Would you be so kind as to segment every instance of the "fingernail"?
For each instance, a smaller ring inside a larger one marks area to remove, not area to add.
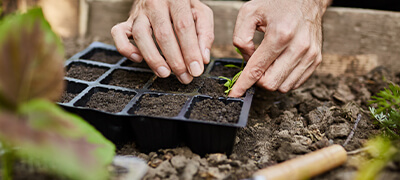
[[[157,74],[158,73],[160,77],[168,77],[170,75],[170,71],[165,67],[164,66],[160,66],[157,70]]]
[[[194,78],[187,73],[182,73],[184,74],[181,74],[178,78],[180,82],[184,84],[189,84],[192,80]]]
[[[207,47],[204,51],[205,56],[207,60],[207,63],[210,62],[210,51]]]
[[[196,77],[201,75],[203,71],[202,70],[198,62],[197,61],[193,61],[195,62],[190,63],[190,69],[191,75]]]
[[[132,53],[130,57],[131,59],[132,60],[139,63],[142,61],[142,57],[135,53],[133,53],[133,55]]]

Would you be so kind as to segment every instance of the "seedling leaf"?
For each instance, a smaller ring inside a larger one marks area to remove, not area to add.
[[[77,116],[65,112],[58,106],[50,102],[43,100],[34,100],[22,105],[19,111],[19,116],[4,111],[0,113],[0,140],[5,141],[14,147],[19,147],[15,152],[18,157],[26,159],[30,162],[38,163],[43,166],[61,175],[74,179],[106,179],[108,175],[106,166],[111,163],[114,153],[115,148],[113,144],[107,140],[97,131],[82,119]]]
[[[0,23],[0,107],[14,108],[15,109],[17,105],[35,98],[42,98],[52,100],[58,100],[62,92],[63,86],[63,78],[64,74],[63,67],[64,53],[60,39],[53,33],[49,25],[45,20],[41,9],[33,9],[22,15],[19,14],[5,17]]]

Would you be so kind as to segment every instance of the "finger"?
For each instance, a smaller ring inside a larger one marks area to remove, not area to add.
[[[131,31],[132,23],[128,22],[124,22],[114,26],[111,30],[111,33],[118,51],[124,56],[131,60],[135,62],[141,62],[143,58],[142,57],[140,52],[138,48],[137,48],[131,43],[130,42],[128,38],[132,36]]]
[[[139,15],[133,24],[132,31],[132,35],[134,39],[134,40],[150,68],[155,72],[157,76],[164,78],[169,76],[170,74],[170,70],[167,63],[165,61],[158,51],[156,46],[153,41],[151,34],[152,34],[152,31],[150,27],[150,23],[146,16],[142,15]]]
[[[261,44],[258,48],[253,54],[250,58],[245,68],[230,92],[229,96],[235,97],[239,97],[243,95],[248,88],[249,88],[263,76],[265,72],[269,67],[276,59],[286,48],[293,37],[293,33],[291,28],[275,28],[268,30]]]
[[[201,75],[204,70],[203,59],[201,54],[196,32],[194,20],[191,9],[189,1],[171,1],[170,9],[171,15],[174,25],[175,31],[179,40],[180,46],[184,61],[188,70],[191,75],[196,77]]]
[[[257,84],[266,89],[271,91],[280,90],[283,92],[290,90],[285,87],[278,89],[282,84],[288,77],[299,63],[302,58],[308,51],[310,47],[310,43],[311,39],[307,34],[307,32],[303,33],[299,32],[297,33],[301,33],[295,37],[291,42],[289,46],[283,52],[274,62],[272,66],[269,67],[262,78]],[[312,59],[316,59],[313,56]]]
[[[204,64],[208,64],[210,61],[210,50],[212,46],[214,39],[214,28],[213,13],[211,9],[210,8],[199,1],[194,1],[193,3],[195,7],[193,11],[193,15],[195,22],[198,39],[199,45],[202,55]]]
[[[322,56],[323,55],[319,54],[313,63],[304,73],[299,80],[294,86],[293,89],[296,89],[302,85],[312,74],[322,61]]]
[[[290,74],[286,79],[280,86],[278,89],[280,92],[285,93],[294,88],[295,85],[299,80],[307,69],[309,69],[314,62],[318,55],[318,52],[310,49],[304,57],[302,57],[300,62],[296,67]]]
[[[188,72],[183,59],[179,45],[177,41],[173,30],[167,5],[157,1],[150,1],[153,3],[150,7],[149,12],[149,19],[153,29],[156,40],[169,66],[175,74],[181,83],[187,84],[191,82],[193,78]]]
[[[240,9],[237,18],[234,30],[233,37],[233,44],[241,51],[243,58],[247,61],[248,61],[250,57],[251,57],[255,50],[255,46],[253,40],[256,28],[259,23],[255,17],[254,19],[254,8],[250,7],[250,3],[245,3]]]

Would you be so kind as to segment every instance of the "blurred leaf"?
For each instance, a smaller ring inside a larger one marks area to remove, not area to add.
[[[241,69],[239,68],[242,68],[238,66],[233,64],[227,64],[225,65],[224,66],[224,67],[235,68]]]
[[[398,151],[392,144],[390,140],[386,138],[382,137],[379,137],[372,139],[367,142],[367,147],[371,148],[367,151],[375,158],[364,163],[357,175],[357,180],[372,180],[376,179],[376,178],[379,173],[386,165]]]
[[[114,156],[115,147],[111,142],[106,139],[95,129],[78,116],[65,112],[59,107],[53,103],[43,100],[33,100],[22,105],[18,110],[20,117],[4,111],[0,113],[0,139],[7,142],[14,147],[17,147],[16,155],[22,158],[42,165],[57,173],[73,179],[85,179],[92,180],[105,179],[109,176],[106,167],[111,163]]]
[[[0,21],[0,107],[11,109],[15,109],[20,104],[35,98],[43,98],[51,100],[57,100],[60,96],[64,85],[63,80],[64,72],[63,67],[64,53],[60,39],[52,32],[49,24],[45,21],[41,9],[33,9],[24,14],[19,14],[6,17]]]

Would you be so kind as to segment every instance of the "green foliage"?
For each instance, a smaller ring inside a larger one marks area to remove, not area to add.
[[[370,107],[370,110],[373,116],[379,123],[384,130],[385,134],[390,136],[393,138],[399,138],[400,116],[400,87],[395,84],[389,84],[389,88],[386,88],[375,95],[377,96],[372,96],[371,104],[376,104],[377,108]]]
[[[0,154],[3,161],[3,179],[11,179],[11,169],[14,156],[25,160],[29,163],[39,164],[60,175],[73,179],[106,179],[108,175],[107,166],[111,163],[114,156],[115,146],[85,121],[79,117],[65,112],[55,104],[49,101],[59,99],[62,92],[64,82],[63,78],[64,74],[63,62],[64,54],[60,39],[53,33],[49,25],[45,20],[41,9],[33,9],[24,14],[18,14],[4,18],[0,24],[0,140],[3,150]]]
[[[243,72],[242,71],[238,72],[232,79],[230,79],[226,77],[220,76],[218,77],[226,80],[228,81],[223,85],[228,88],[226,89],[228,90],[225,90],[226,95],[228,95],[232,88],[235,83],[241,74]]]
[[[369,147],[368,152],[370,154],[374,157],[373,159],[368,161],[364,163],[363,164],[359,171],[357,175],[357,180],[372,180],[376,179],[376,178],[379,173],[394,156],[399,153],[399,151],[393,144],[389,139],[383,136],[380,136],[368,141],[366,145]]]
[[[241,70],[242,71],[240,71],[231,79],[228,78],[223,76],[220,76],[218,77],[226,80],[228,81],[223,85],[228,88],[227,89],[226,91],[225,89],[225,94],[228,95],[232,88],[235,83],[241,74],[243,70],[244,66],[244,60],[242,57],[242,62],[241,67],[237,66],[233,64],[227,64],[223,66],[228,67],[237,68]],[[241,55],[242,55],[241,51],[237,48],[235,47],[236,52],[237,52]]]
[[[382,129],[382,134],[375,138],[368,141],[366,146],[369,147],[368,152],[374,157],[370,160],[365,162],[357,175],[357,179],[362,180],[367,179],[375,179],[379,173],[387,164],[390,161],[396,156],[400,155],[400,150],[398,146],[400,138],[399,134],[400,120],[400,87],[395,84],[389,84],[389,87],[379,92],[376,96],[372,96],[372,101],[371,99],[370,104],[374,104],[376,108],[372,107],[368,107],[374,119],[376,119]]]

